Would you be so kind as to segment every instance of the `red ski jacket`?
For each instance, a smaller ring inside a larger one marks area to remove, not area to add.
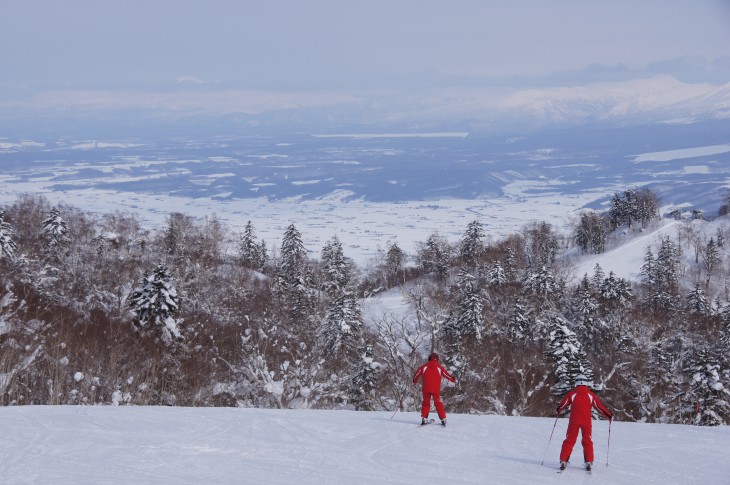
[[[435,359],[427,362],[418,369],[413,379],[413,383],[416,384],[421,376],[423,376],[423,384],[422,389],[424,393],[440,394],[441,380],[443,376],[450,381],[455,383],[455,379],[440,365],[439,361]]]
[[[606,408],[594,392],[590,391],[586,385],[579,385],[573,390],[566,394],[557,407],[556,412],[559,414],[569,407],[571,412],[570,418],[570,422],[587,423],[591,422],[591,408],[595,409],[609,419],[612,419],[613,415]]]

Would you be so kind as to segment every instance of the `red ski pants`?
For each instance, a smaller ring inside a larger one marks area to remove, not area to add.
[[[592,431],[592,424],[591,420],[586,423],[575,422],[571,420],[569,422],[565,440],[563,442],[560,455],[560,461],[568,461],[572,452],[574,446],[577,440],[579,430],[580,430],[582,437],[581,443],[583,448],[584,460],[586,462],[594,462],[594,456],[593,445],[591,437]]]
[[[430,408],[431,398],[433,398],[434,403],[439,419],[445,419],[446,415],[444,406],[440,398],[440,393],[430,393],[423,391],[423,398],[421,414],[422,418],[427,418],[429,413]]]

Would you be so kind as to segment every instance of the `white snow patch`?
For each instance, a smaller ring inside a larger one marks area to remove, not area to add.
[[[683,159],[714,155],[730,152],[730,145],[712,145],[710,146],[698,147],[681,149],[646,153],[634,156],[634,163],[651,162],[664,162],[679,159]]]

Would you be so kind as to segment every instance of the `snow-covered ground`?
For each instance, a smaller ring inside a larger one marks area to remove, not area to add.
[[[0,482],[4,484],[198,484],[385,484],[462,483],[485,484],[589,483],[602,484],[711,484],[728,483],[730,468],[726,450],[730,447],[730,428],[613,422],[609,448],[608,422],[594,421],[595,467],[590,475],[581,468],[582,456],[579,442],[574,450],[571,467],[561,474],[557,473],[559,449],[568,421],[560,418],[548,447],[554,419],[449,414],[447,429],[436,425],[421,428],[417,413],[370,412],[218,408],[123,407],[102,406],[31,406],[0,408]]]
[[[617,277],[632,280],[639,280],[641,268],[646,254],[646,248],[650,246],[654,255],[663,237],[667,235],[676,241],[676,236],[678,221],[663,219],[658,226],[629,241],[601,254],[585,256],[577,266],[574,273],[577,278],[582,278],[584,274],[588,274],[589,278],[593,276],[596,264],[600,265],[606,276],[612,271]]]

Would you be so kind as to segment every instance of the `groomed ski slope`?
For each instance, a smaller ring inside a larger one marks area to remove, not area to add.
[[[590,475],[581,468],[581,445],[577,443],[570,469],[557,474],[558,454],[568,419],[559,419],[544,465],[540,465],[555,419],[451,414],[446,429],[436,425],[420,427],[417,413],[370,412],[220,408],[118,407],[107,406],[31,406],[0,408],[0,482],[4,484],[199,484],[424,484],[531,484],[554,483],[633,484],[730,484],[730,428],[613,422],[608,467],[606,463],[608,421],[594,421],[595,469]]]

